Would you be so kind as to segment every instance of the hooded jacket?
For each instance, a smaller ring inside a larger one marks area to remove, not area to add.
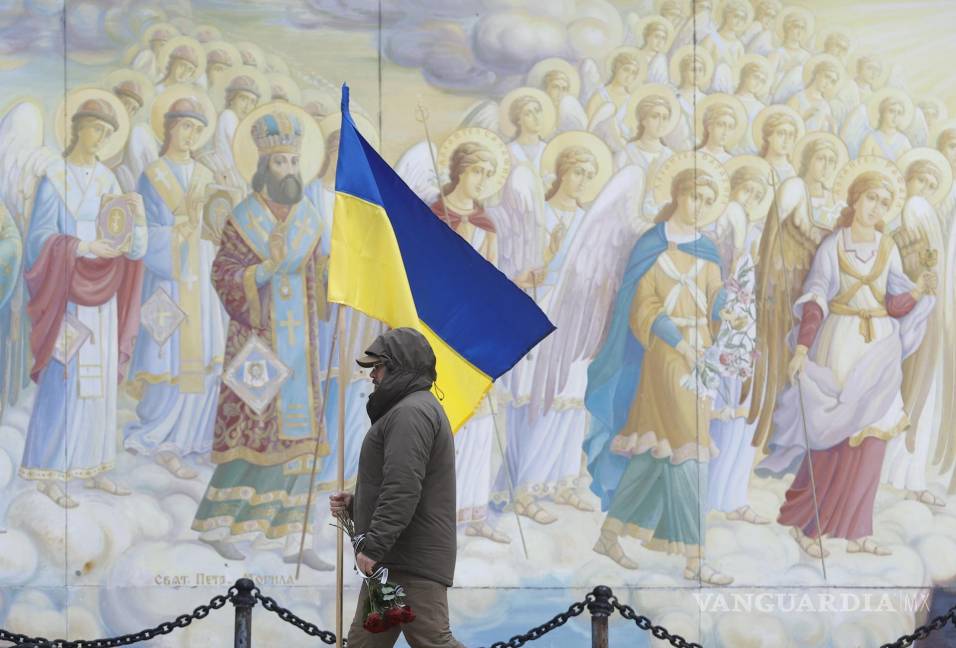
[[[387,332],[375,340],[366,352],[385,361],[385,376],[369,399],[368,410],[372,425],[364,440],[360,454],[353,507],[356,534],[365,533],[365,541],[358,549],[371,559],[390,568],[452,586],[456,556],[456,506],[454,441],[447,416],[430,389],[436,378],[434,353],[424,336],[412,329],[398,328]]]

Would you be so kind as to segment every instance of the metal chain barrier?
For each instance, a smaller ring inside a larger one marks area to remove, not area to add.
[[[202,619],[231,602],[237,607],[237,622],[241,614],[248,615],[257,600],[264,608],[286,622],[329,645],[336,644],[336,635],[330,631],[323,630],[278,604],[273,598],[265,595],[248,579],[240,579],[223,595],[214,596],[207,604],[196,607],[192,613],[180,615],[176,619],[139,632],[105,639],[71,641],[28,636],[0,629],[0,641],[12,642],[15,648],[111,648],[144,642],[188,626],[194,621]],[[620,602],[608,587],[598,586],[581,601],[574,603],[548,621],[508,640],[491,644],[488,648],[519,648],[544,636],[587,611],[591,613],[593,646],[607,646],[607,618],[615,612],[658,639],[666,641],[676,648],[703,648],[701,644],[689,641],[661,626],[654,625],[648,617],[639,614],[630,606]],[[884,644],[879,648],[908,648],[951,623],[956,627],[956,604],[944,614],[936,617],[893,642]],[[236,637],[236,645],[251,646],[251,636],[246,635],[244,643]],[[341,645],[346,646],[344,638]]]
[[[884,644],[879,648],[907,648],[913,645],[917,641],[925,640],[929,635],[936,631],[941,629],[949,623],[953,623],[956,627],[956,604],[945,613],[945,614],[938,616],[919,627],[915,629],[913,633],[903,636],[891,643]]]
[[[587,604],[594,600],[593,593],[587,595],[584,601],[577,602],[573,604],[564,612],[557,615],[545,623],[531,629],[527,633],[520,635],[516,635],[507,641],[494,643],[488,648],[519,648],[529,642],[539,639],[548,633],[567,623],[570,619],[580,615],[587,609]]]
[[[191,614],[184,614],[169,622],[164,622],[150,629],[143,630],[139,632],[105,639],[68,641],[60,639],[52,640],[40,637],[30,637],[0,629],[0,640],[12,642],[17,646],[24,648],[109,648],[129,645],[150,640],[159,636],[168,634],[179,628],[184,628],[190,625],[193,621],[205,618],[212,611],[223,607],[232,600],[237,591],[235,587],[231,587],[225,595],[218,595],[213,597],[208,604],[198,606]]]
[[[640,615],[631,607],[618,601],[616,597],[611,597],[611,603],[615,610],[619,612],[623,618],[634,621],[637,626],[643,630],[648,631],[656,638],[668,641],[673,646],[677,648],[703,648],[701,644],[690,642],[679,635],[672,634],[664,627],[654,625],[647,617]]]
[[[317,637],[324,643],[330,645],[335,644],[336,640],[336,636],[333,632],[322,630],[315,625],[302,619],[287,609],[278,604],[274,599],[263,594],[256,588],[253,593],[255,597],[262,605],[267,610],[276,614],[280,619],[297,627],[308,635]],[[346,642],[343,639],[343,646]]]

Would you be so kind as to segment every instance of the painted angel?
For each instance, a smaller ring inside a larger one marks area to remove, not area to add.
[[[576,69],[563,59],[551,58],[540,62],[533,67],[527,78],[528,85],[541,88],[548,96],[557,114],[555,130],[557,134],[571,130],[586,130],[588,121],[586,113],[578,96],[581,84],[580,75]]]
[[[775,23],[782,6],[779,0],[761,0],[755,7],[754,21],[742,37],[748,53],[766,56],[773,50],[775,38]]]
[[[703,40],[701,46],[708,50],[715,65],[714,77],[710,88],[712,92],[731,93],[734,89],[734,71],[738,62],[745,55],[745,47],[740,38],[747,28],[751,12],[749,5],[743,0],[726,0],[721,9],[719,27],[710,32]]]
[[[956,383],[944,381],[945,354],[945,315],[952,279],[941,272],[936,289],[937,305],[927,320],[925,337],[917,350],[904,361],[902,391],[904,406],[911,423],[904,434],[894,438],[888,443],[881,480],[904,492],[907,499],[913,499],[932,506],[945,506],[945,502],[928,490],[927,475],[933,445],[942,446],[952,443],[950,426],[942,419],[943,403],[956,390]],[[907,194],[898,229],[893,232],[906,275],[915,282],[925,271],[938,269],[946,244],[943,227],[936,206],[948,192],[953,178],[942,155],[931,149],[915,149],[901,159]]]
[[[843,76],[843,72],[837,61],[829,58],[819,59],[813,58],[803,67],[809,67],[809,75],[803,70],[799,70],[804,78],[809,78],[808,86],[786,98],[779,90],[774,97],[775,102],[787,104],[799,114],[804,122],[807,132],[821,131],[831,133],[837,133],[837,124],[831,104],[832,97]]]
[[[545,505],[550,502],[590,512],[593,508],[580,491],[581,446],[587,418],[583,405],[583,364],[568,361],[572,356],[559,344],[542,345],[516,366],[510,377],[512,400],[508,410],[508,440],[504,465],[495,486],[495,499],[499,505],[506,502],[509,472],[515,489],[513,504],[516,512],[540,524],[550,524],[558,518]],[[607,256],[618,256],[619,239],[602,239],[603,249],[594,248],[597,222],[613,228],[622,213],[623,201],[610,205],[604,202],[606,194],[634,189],[629,175],[623,188],[607,186],[594,198],[611,173],[611,155],[606,146],[594,136],[586,133],[567,133],[551,141],[544,162],[553,170],[554,178],[544,195],[541,213],[528,218],[542,221],[544,238],[540,264],[524,274],[520,280],[531,282],[530,289],[537,302],[554,322],[573,315],[572,310],[582,316],[585,305],[569,298],[563,287],[572,274],[575,281],[587,280],[588,276],[580,274],[585,264],[590,266]],[[581,257],[586,249],[590,251],[588,263]],[[636,210],[639,197],[629,207]]]
[[[811,267],[798,291],[785,298],[780,314],[787,326],[797,321],[781,346],[771,351],[769,364],[783,371],[789,384],[778,396],[768,456],[757,466],[758,475],[797,472],[779,512],[778,523],[791,527],[791,534],[807,554],[820,560],[830,553],[822,546],[822,536],[847,540],[847,553],[867,553],[885,557],[892,552],[873,540],[874,504],[888,441],[905,432],[910,423],[902,399],[903,362],[920,347],[934,303],[935,272],[923,271],[915,283],[906,275],[895,238],[880,231],[884,223],[901,204],[905,189],[898,170],[883,159],[865,158],[845,167],[836,183],[846,203],[836,229],[824,238],[812,255]]]
[[[713,403],[697,389],[694,379],[704,349],[711,345],[724,301],[719,254],[709,239],[700,234],[701,221],[717,217],[727,199],[726,172],[710,157],[699,153],[673,158],[672,162],[691,160],[670,177],[670,201],[656,217],[656,225],[637,240],[619,276],[595,291],[604,302],[600,311],[585,309],[593,327],[594,312],[610,312],[606,325],[597,330],[596,353],[587,368],[586,406],[591,414],[591,426],[584,445],[593,491],[599,496],[606,515],[594,550],[629,570],[640,567],[619,544],[622,536],[636,537],[648,549],[681,555],[685,561],[683,577],[716,585],[729,585],[734,579],[705,564],[701,501],[707,497],[699,477],[716,450],[708,432]]]
[[[894,88],[885,88],[871,96],[867,103],[859,106],[849,115],[840,132],[841,138],[845,141],[852,156],[876,155],[894,161],[911,149],[912,145],[904,131],[908,128],[913,118],[914,111],[912,102],[906,93]]]
[[[757,424],[752,444],[766,450],[772,430],[774,409],[778,395],[785,386],[787,377],[781,359],[787,356],[787,336],[794,323],[790,310],[803,285],[815,251],[822,240],[832,232],[838,221],[842,205],[832,192],[833,180],[839,165],[847,160],[846,148],[832,135],[817,134],[802,140],[800,174],[773,188],[775,195],[765,222],[757,256],[756,288],[757,312],[757,352],[751,384],[751,398],[748,422]]]

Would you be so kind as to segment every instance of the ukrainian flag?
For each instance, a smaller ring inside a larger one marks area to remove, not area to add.
[[[328,301],[345,304],[393,327],[413,327],[425,334],[437,357],[437,385],[443,395],[442,404],[455,431],[469,418],[493,383],[555,328],[535,303],[429,209],[359,133],[348,111],[348,86],[343,86],[341,123],[332,232]]]

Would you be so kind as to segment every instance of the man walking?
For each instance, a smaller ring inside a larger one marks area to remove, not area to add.
[[[397,328],[380,335],[357,362],[361,366],[372,369],[371,377],[375,387],[366,406],[372,425],[363,443],[359,461],[355,495],[336,493],[329,497],[333,515],[347,510],[353,517],[356,533],[365,535],[357,548],[356,563],[363,574],[370,575],[379,564],[389,569],[389,581],[405,587],[408,604],[415,610],[416,621],[378,634],[367,633],[362,627],[368,599],[368,589],[363,585],[348,639],[349,648],[392,648],[401,631],[412,648],[465,648],[450,632],[446,589],[452,585],[456,558],[456,509],[454,441],[446,414],[430,390],[436,379],[436,357],[424,335],[411,328]]]

